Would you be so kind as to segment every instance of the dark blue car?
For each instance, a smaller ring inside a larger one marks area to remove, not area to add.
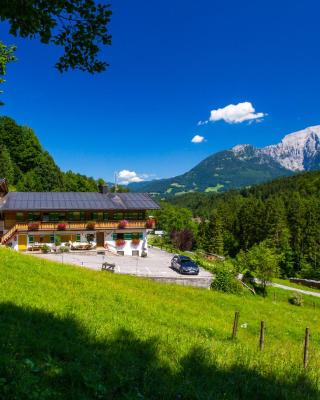
[[[198,275],[199,273],[199,268],[197,264],[187,256],[182,256],[176,255],[172,258],[171,263],[171,268],[175,270],[181,274],[194,275]]]

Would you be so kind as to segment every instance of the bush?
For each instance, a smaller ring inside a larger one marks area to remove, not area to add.
[[[49,253],[51,250],[51,249],[48,245],[43,245],[41,248],[41,252],[47,254],[45,253]]]
[[[227,269],[221,269],[221,270],[217,272],[215,278],[212,283],[211,286],[212,289],[228,293],[241,293],[243,289],[241,284],[235,277],[233,272]]]
[[[184,229],[180,231],[173,231],[170,236],[173,246],[177,248],[182,251],[188,251],[192,249],[194,244],[194,237],[193,232],[189,229]]]
[[[289,295],[288,301],[290,304],[298,306],[303,306],[304,300],[302,294],[298,292],[294,292],[290,297]]]
[[[69,247],[67,246],[61,246],[60,249],[59,249],[61,253],[66,253],[70,251]]]

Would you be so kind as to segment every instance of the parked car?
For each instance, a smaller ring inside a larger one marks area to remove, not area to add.
[[[187,256],[182,256],[176,255],[172,258],[171,263],[171,268],[175,270],[181,274],[196,275],[200,274],[199,273],[199,268],[197,264]]]

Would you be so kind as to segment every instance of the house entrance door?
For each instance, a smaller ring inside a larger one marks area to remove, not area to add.
[[[104,247],[104,232],[98,232],[97,231],[96,236],[97,247]]]

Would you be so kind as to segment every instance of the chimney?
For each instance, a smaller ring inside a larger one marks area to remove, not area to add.
[[[105,184],[101,185],[99,185],[99,192],[102,194],[107,194],[109,191],[109,189],[107,185]]]

